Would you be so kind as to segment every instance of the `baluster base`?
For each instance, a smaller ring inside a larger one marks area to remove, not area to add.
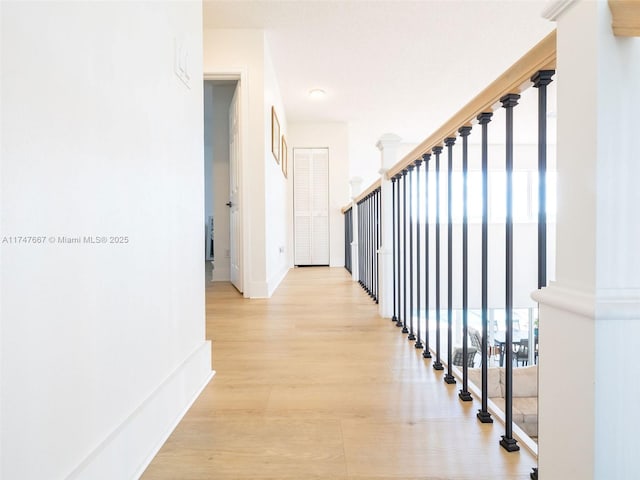
[[[422,349],[424,348],[422,343],[419,339],[415,344],[414,347],[417,349]]]
[[[428,347],[426,347],[423,353],[423,358],[429,359],[433,357],[432,356]]]
[[[531,473],[530,474],[530,479],[533,480],[538,480],[538,468],[533,468]]]
[[[398,327],[403,327],[403,323],[399,317],[398,320],[397,320],[395,325]]]
[[[391,319],[392,322],[397,323],[398,320],[395,314],[394,314],[392,318]]]
[[[503,435],[500,444],[503,448],[509,452],[513,452],[521,450],[520,449],[520,448],[517,444],[516,440],[512,438],[509,438]]]
[[[440,370],[438,371],[444,370],[444,366],[443,365],[440,361],[437,361],[432,364],[432,365],[435,370]]]
[[[489,411],[478,410],[477,417],[481,423],[493,423],[493,420]]]
[[[403,325],[402,333],[405,334],[409,333],[409,331],[407,327]]]
[[[455,377],[449,373],[447,373],[444,377],[444,382],[448,384],[455,384],[456,382]]]
[[[459,392],[459,396],[460,400],[467,402],[468,401],[472,401],[473,399],[470,393],[470,392],[467,391],[463,389],[462,388]]]
[[[417,339],[416,338],[416,337],[414,333],[409,333],[408,338],[408,340],[412,341]]]

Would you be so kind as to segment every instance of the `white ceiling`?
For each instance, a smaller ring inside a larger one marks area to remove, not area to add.
[[[554,28],[554,24],[542,18],[541,13],[547,2],[543,0],[466,0],[415,1],[395,0],[373,1],[345,1],[204,0],[204,28],[257,28],[265,30],[279,82],[288,122],[345,122],[349,124],[351,142],[375,150],[375,144],[382,134],[389,132],[397,134],[407,143],[419,143]],[[315,87],[325,89],[329,94],[322,102],[308,99],[308,91]]]

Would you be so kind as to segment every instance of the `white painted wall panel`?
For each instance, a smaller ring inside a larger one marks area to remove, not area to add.
[[[210,348],[204,337],[203,204],[203,123],[201,3],[197,2],[1,2],[1,172],[1,236],[43,236],[47,243],[2,246],[0,277],[2,390],[0,394],[2,454],[1,479],[88,478],[92,480],[134,478],[160,444],[211,373]],[[189,51],[190,89],[174,73],[176,39]],[[94,244],[82,239],[105,236],[108,243]],[[62,243],[61,237],[80,238],[80,243]],[[117,462],[111,461],[110,452],[120,452]],[[111,237],[123,237],[120,243],[112,243]]]

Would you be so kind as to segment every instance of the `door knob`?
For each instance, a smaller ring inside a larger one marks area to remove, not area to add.
[[[227,206],[231,208],[233,205],[231,201],[230,201],[226,203],[226,207]]]

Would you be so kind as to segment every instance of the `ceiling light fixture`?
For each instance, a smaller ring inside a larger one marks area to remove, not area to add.
[[[316,100],[324,98],[326,95],[326,91],[322,89],[316,88],[310,90],[308,94],[310,98]]]

